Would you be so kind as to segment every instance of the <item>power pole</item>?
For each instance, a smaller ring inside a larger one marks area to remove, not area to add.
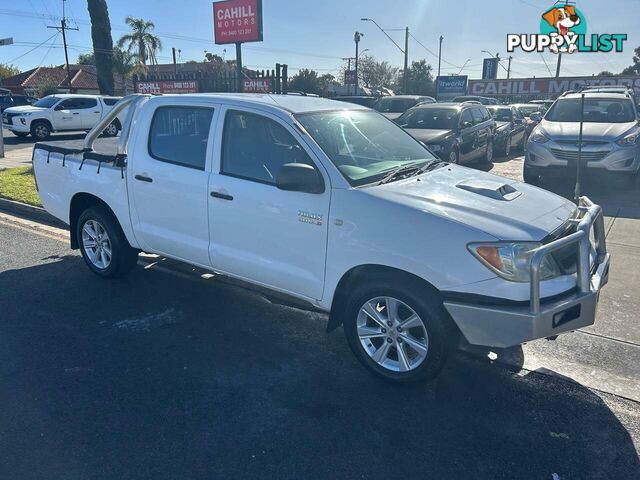
[[[409,29],[410,28],[406,27],[405,32],[405,38],[404,61],[404,74],[403,78],[404,82],[403,90],[404,88],[404,94],[408,94],[408,55]]]
[[[510,77],[511,65],[513,57],[509,55],[508,60],[507,78],[508,80]]]
[[[71,78],[66,39],[66,30],[72,30],[77,31],[80,29],[77,27],[71,28],[67,26],[66,22],[65,11],[65,4],[66,0],[63,0],[63,16],[60,23],[60,26],[47,26],[47,28],[55,29],[62,33],[64,50],[66,67],[67,77],[67,82],[69,90],[69,93],[71,93]]]
[[[560,77],[562,55],[562,54],[563,53],[558,53],[558,57],[556,69],[556,78]]]
[[[440,76],[441,72],[441,59],[442,47],[442,43],[444,38],[445,37],[441,36],[439,38],[439,45],[438,64],[438,76]]]

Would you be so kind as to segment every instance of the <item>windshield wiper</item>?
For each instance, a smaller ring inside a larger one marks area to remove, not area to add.
[[[420,161],[421,162],[414,162],[410,164],[402,165],[392,170],[379,181],[375,185],[381,185],[387,183],[403,174],[424,168],[427,165],[419,166],[424,162]]]

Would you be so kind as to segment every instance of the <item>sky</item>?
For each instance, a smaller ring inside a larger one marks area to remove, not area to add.
[[[539,33],[540,15],[554,3],[550,0],[263,0],[264,42],[243,44],[243,64],[251,68],[274,68],[275,63],[287,63],[291,74],[303,67],[338,76],[343,62],[342,58],[354,55],[353,35],[356,30],[364,33],[359,49],[399,67],[403,64],[403,54],[373,23],[360,21],[362,17],[373,18],[401,46],[404,42],[404,26],[410,28],[409,61],[425,59],[437,70],[438,39],[442,34],[442,74],[467,74],[471,78],[481,78],[483,50],[500,53],[505,69],[500,69],[499,78],[506,77],[506,34],[511,33]],[[107,0],[114,42],[127,31],[124,19],[129,15],[153,21],[164,46],[158,57],[159,63],[171,63],[171,47],[178,49],[181,61],[202,60],[206,50],[229,59],[236,57],[234,45],[220,46],[214,44],[212,4],[211,0]],[[0,47],[0,63],[11,63],[24,70],[40,66],[64,64],[61,36],[47,26],[60,23],[63,0],[0,0],[0,38],[13,37],[15,45]],[[618,72],[632,63],[633,50],[640,45],[640,0],[577,0],[577,6],[586,16],[589,33],[627,33],[628,38],[622,53],[580,53],[562,56],[562,74],[567,76],[592,75],[604,70]],[[66,0],[65,10],[69,26],[80,30],[67,32],[70,62],[74,62],[79,54],[92,51],[90,26],[86,0]],[[517,51],[513,54],[512,77],[543,77],[555,72],[556,56],[550,53],[540,54]]]

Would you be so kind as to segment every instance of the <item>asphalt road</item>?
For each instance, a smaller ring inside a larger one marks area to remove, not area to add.
[[[206,479],[229,478],[502,479],[640,479],[640,465],[636,446],[640,441],[640,411],[638,403],[592,389],[561,377],[504,366],[487,358],[458,352],[435,383],[399,388],[368,374],[353,358],[340,331],[324,333],[326,317],[270,303],[261,296],[230,285],[215,277],[205,280],[197,275],[175,274],[157,266],[136,268],[131,276],[117,281],[103,281],[90,273],[77,253],[69,250],[64,239],[8,221],[6,216],[0,218],[0,437],[0,479]]]
[[[84,132],[76,133],[66,133],[55,133],[44,143],[49,143],[72,148],[76,147],[81,148],[86,135]],[[16,136],[4,128],[3,133],[5,147],[5,151],[8,152],[24,149],[31,149],[36,142],[31,136],[21,138]],[[109,138],[99,137],[96,141],[94,145],[95,150],[101,153],[109,153],[114,150],[119,137],[113,138]]]

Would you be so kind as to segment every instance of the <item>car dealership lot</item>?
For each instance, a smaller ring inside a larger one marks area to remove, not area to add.
[[[408,388],[397,388],[368,375],[352,357],[340,331],[325,335],[326,317],[278,305],[220,279],[159,258],[145,257],[131,277],[114,282],[103,282],[88,273],[81,260],[54,231],[40,232],[3,215],[0,220],[0,284],[0,301],[2,341],[0,372],[10,388],[0,398],[3,459],[0,467],[18,478],[159,478],[208,478],[249,476],[257,478],[411,478],[422,477],[459,478],[474,471],[474,478],[597,478],[632,478],[640,474],[636,445],[640,442],[640,347],[640,328],[637,323],[640,245],[637,238],[640,207],[637,192],[606,188],[591,182],[585,192],[603,205],[608,216],[608,246],[613,255],[611,282],[604,291],[596,324],[581,332],[498,352],[470,348],[458,353],[437,382]],[[484,168],[517,179],[522,173],[522,157],[499,159]],[[51,141],[64,146],[81,146],[83,135]],[[103,148],[113,146],[114,139],[100,139]]]

